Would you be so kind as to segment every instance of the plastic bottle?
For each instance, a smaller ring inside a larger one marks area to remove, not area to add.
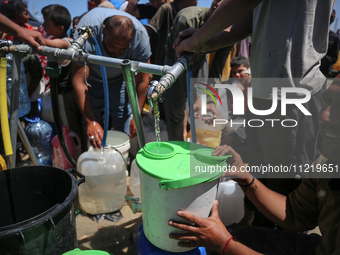
[[[218,200],[219,204],[219,212],[220,218],[224,225],[228,226],[232,224],[237,223],[241,220],[244,214],[244,203],[243,205],[244,194],[242,190],[237,183],[229,178],[221,178],[218,188],[216,199]]]
[[[19,100],[18,117],[22,117],[29,113],[31,108],[31,104],[28,93],[26,83],[25,69],[23,64],[21,61],[20,78],[19,96]],[[7,93],[10,98],[11,95],[12,79],[11,75],[12,75],[13,54],[7,54]]]
[[[53,150],[51,141],[53,134],[53,130],[51,126],[48,122],[41,120],[37,117],[33,118],[35,119],[31,119],[25,118],[29,123],[26,125],[25,130],[26,134],[40,165],[52,166],[52,154]]]
[[[100,214],[113,212],[121,208],[125,202],[126,188],[127,183],[126,174],[126,166],[125,161],[121,153],[114,148],[106,146],[105,148],[93,150],[92,146],[91,148],[80,156],[77,162],[77,170],[85,176],[86,182],[79,186],[78,193],[79,191],[79,204],[83,211],[89,214]]]

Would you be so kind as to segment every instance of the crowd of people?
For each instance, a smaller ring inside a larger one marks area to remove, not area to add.
[[[87,25],[93,28],[95,40],[87,41],[83,51],[94,55],[99,45],[103,56],[162,65],[172,65],[182,54],[193,53],[193,78],[211,85],[226,83],[234,85],[244,95],[244,108],[253,107],[241,115],[233,116],[235,100],[227,91],[227,104],[224,110],[230,113],[229,118],[242,118],[245,124],[254,119],[263,122],[261,126],[246,125],[231,131],[225,128],[219,138],[219,145],[212,154],[220,157],[228,153],[233,156],[229,163],[240,171],[224,174],[235,180],[245,193],[245,215],[231,234],[219,219],[217,201],[213,206],[211,216],[206,219],[199,218],[187,212],[179,211],[178,215],[188,220],[193,224],[186,224],[169,219],[169,225],[187,231],[183,234],[172,233],[170,237],[179,240],[179,245],[186,247],[204,246],[220,254],[335,254],[340,251],[339,235],[340,231],[338,220],[340,216],[339,197],[340,184],[333,170],[324,175],[305,175],[302,179],[284,178],[263,175],[260,179],[239,170],[244,164],[242,157],[249,166],[309,166],[314,170],[319,164],[329,169],[339,165],[340,110],[340,83],[337,77],[328,89],[326,78],[333,77],[332,68],[339,54],[339,36],[328,28],[335,18],[334,0],[285,1],[263,0],[212,0],[210,8],[197,7],[197,1],[168,0],[153,0],[146,4],[138,4],[138,0],[129,0],[118,6],[108,0],[92,1],[88,12],[74,18],[71,33],[67,34],[71,24],[71,15],[65,7],[55,4],[44,7],[41,11],[45,22],[39,27],[30,26],[27,7],[21,0],[9,0],[1,3],[0,26],[1,38],[11,40],[15,38],[39,50],[42,45],[67,49],[78,36],[77,28]],[[76,132],[81,139],[84,151],[88,143],[99,149],[103,138],[103,117],[104,101],[103,78],[99,65],[60,61],[59,93],[63,100],[66,117],[63,124]],[[121,69],[106,67],[109,90],[109,104],[110,128],[127,133],[131,138],[137,134]],[[186,74],[182,74],[170,89],[164,93],[165,100],[162,106],[170,140],[184,141],[188,132],[186,105],[188,91]],[[138,73],[135,77],[137,96],[141,114],[146,103],[146,91],[151,80],[159,78],[146,73]],[[194,99],[195,118],[202,118],[209,126],[218,113],[214,102],[207,102],[206,109],[213,114],[208,121],[201,113],[201,89],[197,84]],[[50,81],[44,69],[47,64],[47,58],[39,56],[31,56],[39,65],[46,90]],[[279,104],[271,111],[275,100],[284,101],[283,92],[290,88],[290,103]],[[318,226],[323,237],[309,235],[304,232]],[[272,123],[282,123],[288,119],[298,124],[289,127]],[[41,82],[38,76],[37,84],[30,84],[32,92]],[[308,92],[309,98],[302,102],[303,94]],[[144,26],[140,19],[149,19]],[[302,107],[310,114],[303,114]],[[38,72],[28,68],[27,72]],[[292,103],[293,99],[303,103]]]

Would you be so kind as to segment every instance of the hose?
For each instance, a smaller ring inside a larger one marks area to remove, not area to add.
[[[106,69],[104,65],[100,65],[100,68],[102,76],[104,93],[104,104],[105,108],[104,117],[104,133],[102,142],[101,146],[104,147],[105,147],[106,143],[108,128],[109,118],[109,98],[108,83]],[[96,54],[102,56],[102,54],[99,46],[97,41],[94,37],[90,38],[90,39],[94,45],[96,52]]]
[[[9,126],[8,118],[7,97],[6,83],[7,69],[7,59],[4,57],[0,57],[0,114],[1,126],[3,142],[6,156],[12,155],[14,153],[13,152],[10,133]]]
[[[46,67],[47,74],[50,78],[50,82],[51,86],[50,85],[51,93],[51,99],[53,115],[56,131],[60,145],[68,162],[75,168],[77,167],[77,163],[75,161],[72,157],[66,144],[65,139],[63,132],[62,123],[61,117],[59,109],[58,90],[58,78],[60,70],[58,63],[53,61],[54,62],[48,62],[48,67]]]

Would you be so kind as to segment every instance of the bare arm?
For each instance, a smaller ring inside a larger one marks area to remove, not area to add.
[[[203,52],[201,48],[203,47],[205,43],[218,33],[231,26],[241,20],[245,18],[262,0],[224,0],[220,6],[216,10],[213,14],[201,28],[195,32],[192,36],[187,39],[182,41],[177,47],[176,51],[183,52],[185,51],[190,52]],[[223,47],[227,45],[223,45]]]
[[[4,15],[0,14],[0,30],[19,39],[21,41],[25,43],[27,43],[33,47],[39,50],[41,49],[40,45],[45,45],[45,41],[42,36],[39,32],[29,30],[21,27],[10,20],[6,17]]]
[[[94,113],[88,93],[88,88],[85,82],[84,76],[85,68],[84,66],[76,62],[72,62],[72,81],[76,100],[79,108],[86,122],[87,126],[87,135],[89,140],[94,147],[101,148],[101,142],[103,138],[103,130],[99,123],[98,123]],[[86,75],[86,79],[89,77],[90,69],[87,65]],[[93,141],[89,138],[94,135],[95,140]]]
[[[202,47],[202,51],[205,52],[209,52],[211,51],[220,49],[224,47],[233,45],[242,40],[246,38],[252,34],[252,20],[253,16],[251,12],[238,22],[232,26],[224,30],[213,37],[205,43]]]
[[[191,222],[195,224],[189,225],[183,223],[177,222],[171,220],[167,223],[171,226],[184,230],[186,232],[181,234],[173,233],[170,234],[170,238],[176,239],[180,241],[178,245],[182,247],[193,247],[202,246],[215,251],[222,255],[225,248],[225,250],[224,254],[252,255],[256,255],[260,254],[253,250],[231,238],[231,234],[227,230],[221,221],[219,217],[218,208],[218,201],[216,200],[213,205],[211,212],[211,216],[208,218],[201,218],[194,215],[190,213],[183,211],[178,211],[178,215]],[[225,246],[229,239],[229,242],[226,249]]]
[[[259,180],[255,179],[254,183],[249,187],[243,189],[245,194],[256,207],[269,219],[273,222],[277,224],[281,227],[287,230],[296,230],[293,222],[289,222],[286,217],[286,203],[287,197],[277,193],[269,189],[260,182]],[[234,176],[230,176],[235,181],[240,184],[244,185],[250,183],[253,178],[250,173],[242,172],[242,166],[244,165],[240,155],[235,152],[230,146],[225,145],[217,147],[212,154],[218,156],[229,154],[233,155],[234,162],[231,164],[238,169],[238,173]]]
[[[140,16],[139,10],[137,6],[138,0],[128,0],[128,3],[126,7],[125,11],[130,14],[137,18],[141,17]]]
[[[46,40],[46,45],[50,47],[52,47],[66,49],[70,46],[70,43],[68,41],[61,39],[55,38],[57,39],[50,39],[52,40],[46,39],[45,42]]]
[[[145,103],[148,86],[152,78],[152,75],[148,73],[139,73],[135,76],[136,86],[137,96],[139,104],[140,111],[142,112],[143,108]],[[151,63],[149,59],[147,62],[147,63]]]
[[[64,39],[60,39],[56,38],[57,39],[46,39],[46,45],[50,47],[60,48],[62,49],[66,49],[71,45],[70,42]],[[71,60],[62,59],[58,59],[58,62],[60,66],[64,66],[68,64],[70,61]]]

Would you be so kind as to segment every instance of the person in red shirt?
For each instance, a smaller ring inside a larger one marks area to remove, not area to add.
[[[28,25],[29,15],[26,4],[20,1],[16,0],[11,0],[13,1],[6,1],[2,2],[0,9],[0,12],[17,24],[22,27],[31,30],[33,30],[32,26]],[[7,35],[8,34],[3,34],[1,38],[2,39],[10,40],[13,41],[13,36]]]

